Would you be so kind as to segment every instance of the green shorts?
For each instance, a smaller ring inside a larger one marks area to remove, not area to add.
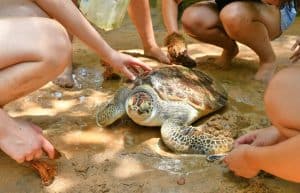
[[[205,1],[203,0],[182,0],[182,1],[178,6],[178,20],[180,20],[185,9],[192,5],[201,1]],[[249,1],[247,0],[215,0],[211,2],[215,2],[216,6],[219,11],[228,4],[236,1]],[[250,1],[257,2],[261,2],[261,0],[252,0]]]
[[[182,1],[178,6],[178,20],[180,20],[185,9],[192,5],[201,1],[204,1],[202,0],[182,0]]]

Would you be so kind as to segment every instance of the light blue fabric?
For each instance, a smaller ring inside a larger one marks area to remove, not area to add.
[[[294,1],[293,1],[289,3],[285,3],[283,7],[280,9],[281,15],[281,31],[283,31],[287,29],[294,21],[297,14],[297,13]]]

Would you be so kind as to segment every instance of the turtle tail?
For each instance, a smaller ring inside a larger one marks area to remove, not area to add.
[[[215,136],[209,133],[204,131],[199,127],[188,126],[182,123],[180,120],[168,119],[163,124],[161,130],[162,139],[166,146],[175,152],[184,153],[198,154],[211,155],[226,153],[232,149],[233,139],[228,137],[222,136]]]
[[[120,118],[126,113],[125,106],[125,102],[129,94],[130,90],[127,88],[120,88],[116,93],[115,97],[109,102],[99,107],[97,107],[96,120],[98,126],[107,126],[111,124]]]

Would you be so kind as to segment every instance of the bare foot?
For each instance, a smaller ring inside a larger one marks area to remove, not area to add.
[[[238,54],[239,50],[237,45],[236,42],[230,50],[223,50],[222,55],[215,60],[214,63],[218,66],[223,69],[227,69],[231,66],[231,62],[234,57]]]
[[[264,83],[268,83],[272,77],[275,71],[276,67],[277,66],[273,63],[275,62],[270,62],[262,63],[262,61],[260,67],[255,75],[255,80],[262,81]]]
[[[170,60],[169,59],[158,46],[156,46],[149,48],[145,48],[144,50],[144,54],[147,56],[154,58],[163,63],[170,64]]]
[[[25,161],[30,161],[34,159],[38,159],[42,155],[43,151],[47,152],[49,157],[53,160],[55,153],[54,147],[51,144],[42,134],[41,129],[37,126],[31,123],[21,120],[14,119],[10,117],[6,112],[0,109],[0,149],[13,159],[20,163]]]
[[[66,67],[63,73],[59,75],[56,79],[52,81],[53,83],[63,88],[72,88],[74,85],[74,81],[72,75],[72,64],[70,64],[70,65]]]

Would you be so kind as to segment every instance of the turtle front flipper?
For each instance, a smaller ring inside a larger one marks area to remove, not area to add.
[[[233,142],[233,139],[228,137],[222,136],[215,136],[202,130],[200,125],[199,127],[188,126],[178,119],[167,119],[163,124],[161,129],[161,133],[163,141],[167,147],[176,152],[183,153],[189,153],[209,155],[222,154],[227,152],[231,150]]]
[[[98,107],[99,109],[97,110],[96,117],[96,121],[98,126],[107,126],[111,124],[120,118],[126,113],[125,108],[125,102],[130,92],[131,91],[127,88],[122,88],[118,90],[114,98],[107,104],[106,104],[104,108],[102,107]]]

